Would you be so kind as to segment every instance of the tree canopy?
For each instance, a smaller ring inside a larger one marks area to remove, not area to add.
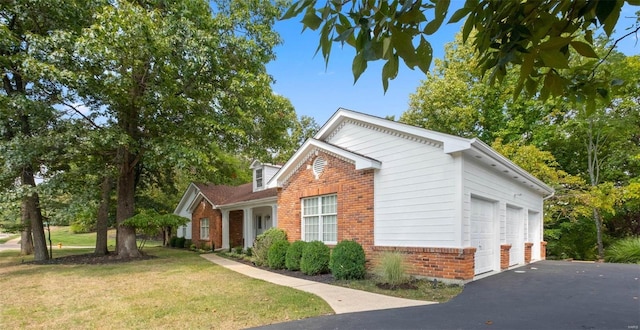
[[[563,1],[546,0],[521,2],[513,1],[466,0],[463,6],[449,16],[450,0],[428,1],[416,0],[332,1],[300,0],[294,2],[283,16],[285,20],[303,14],[302,23],[304,27],[320,31],[318,50],[328,62],[333,42],[355,48],[356,53],[353,60],[352,71],[356,81],[366,68],[368,62],[380,60],[385,62],[382,71],[382,81],[384,89],[388,89],[388,81],[397,77],[400,59],[410,68],[420,68],[425,74],[429,72],[433,51],[428,38],[439,29],[444,22],[453,23],[465,20],[462,30],[463,40],[472,44],[480,73],[489,77],[489,82],[502,81],[510,67],[515,65],[520,69],[512,93],[517,97],[523,89],[531,96],[539,92],[542,99],[552,96],[563,96],[573,101],[585,102],[589,110],[594,110],[596,100],[608,98],[611,89],[622,83],[614,77],[595,77],[594,72],[603,60],[594,50],[594,37],[600,28],[611,38],[625,0]],[[571,68],[568,60],[575,53],[591,60],[583,65]],[[634,6],[640,5],[638,0],[626,0],[627,4]],[[640,28],[638,23],[629,34],[637,33]]]

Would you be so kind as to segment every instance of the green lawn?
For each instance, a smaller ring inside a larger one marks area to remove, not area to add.
[[[63,246],[95,246],[96,236],[96,232],[86,233],[82,233],[76,234],[71,231],[70,227],[51,227],[51,240],[53,245],[57,245],[61,242]],[[115,229],[113,229],[108,231],[108,246],[115,246]],[[45,228],[45,236],[48,243],[48,234]]]
[[[311,294],[246,277],[209,262],[192,252],[158,247],[144,250],[158,258],[119,264],[93,265],[45,265],[23,264],[17,251],[0,252],[0,300],[3,306],[0,310],[0,320],[11,328],[99,328],[103,329],[140,328],[198,328],[237,329],[322,315],[331,314],[333,310],[321,299]],[[92,249],[62,249],[59,254],[88,253]]]

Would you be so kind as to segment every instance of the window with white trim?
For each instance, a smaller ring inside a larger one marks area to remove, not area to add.
[[[335,195],[328,195],[302,199],[302,232],[304,241],[311,241],[318,240],[328,244],[337,243],[337,196]]]
[[[257,169],[255,170],[256,176],[256,187],[258,188],[262,188],[263,186],[263,169]]]
[[[204,218],[200,219],[200,239],[207,240],[205,239],[209,239],[209,219],[207,218]]]

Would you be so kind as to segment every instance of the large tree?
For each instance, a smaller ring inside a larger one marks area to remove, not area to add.
[[[139,255],[135,240],[135,229],[122,223],[135,214],[136,190],[142,180],[168,166],[188,168],[213,160],[228,151],[254,150],[279,147],[280,137],[295,117],[292,108],[282,106],[270,88],[271,79],[266,73],[265,64],[274,58],[273,48],[280,40],[271,27],[280,10],[280,4],[260,1],[216,1],[212,4],[199,0],[183,1],[119,1],[104,6],[95,13],[95,22],[76,40],[73,56],[78,76],[68,83],[73,93],[91,112],[90,117],[114,137],[117,203],[116,218],[118,226],[117,252],[120,257],[134,257]]]
[[[510,66],[517,65],[520,69],[514,92],[517,96],[524,87],[533,96],[543,86],[541,94],[542,98],[562,95],[574,101],[586,101],[589,110],[594,110],[596,100],[606,98],[613,79],[602,80],[590,75],[571,75],[563,70],[568,68],[570,55],[575,54],[594,59],[589,65],[592,71],[598,66],[597,56],[594,50],[594,32],[601,28],[610,37],[617,24],[624,0],[564,1],[551,0],[525,1],[466,0],[461,8],[449,15],[450,0],[373,0],[327,1],[323,4],[315,0],[300,0],[293,3],[283,17],[288,19],[304,12],[302,23],[304,27],[320,31],[318,48],[328,62],[332,44],[336,42],[353,47],[356,52],[353,61],[352,70],[356,81],[366,68],[369,61],[383,60],[382,78],[384,89],[388,88],[388,80],[397,77],[400,58],[410,68],[418,68],[427,74],[432,58],[432,48],[428,39],[445,21],[456,22],[466,19],[462,29],[463,39],[473,45],[481,72],[490,77],[490,81],[503,80]],[[629,5],[640,5],[638,0],[626,0]],[[628,35],[639,32],[640,25],[636,25]]]
[[[0,6],[0,67],[3,83],[0,92],[0,141],[2,168],[0,175],[4,191],[17,191],[21,198],[22,246],[21,253],[26,254],[34,253],[35,260],[48,259],[43,227],[43,218],[36,183],[36,173],[44,174],[44,170],[54,170],[46,160],[56,148],[52,148],[51,143],[56,141],[55,133],[59,116],[53,106],[60,101],[60,86],[53,82],[61,69],[53,65],[51,60],[57,56],[57,47],[41,47],[39,40],[50,37],[59,30],[71,35],[76,33],[91,20],[91,9],[96,5],[96,1],[83,1],[65,0],[49,1],[31,0],[29,1],[1,1]]]

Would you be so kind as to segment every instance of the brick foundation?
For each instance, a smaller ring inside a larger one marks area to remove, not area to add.
[[[206,246],[213,248],[222,246],[222,216],[220,210],[214,209],[210,203],[203,199],[192,214],[192,244],[196,245],[199,248]],[[209,239],[200,239],[200,220],[204,218],[209,219]]]
[[[385,252],[400,252],[404,257],[405,265],[409,274],[420,276],[465,281],[474,279],[475,255],[476,248],[471,247],[465,248],[450,248],[394,247],[386,247],[374,246],[367,255],[370,258],[368,267],[373,268],[378,264],[381,255]]]
[[[547,242],[545,241],[541,241],[540,244],[540,259],[542,260],[546,260],[546,248]]]
[[[500,270],[504,270],[509,268],[510,254],[511,245],[509,244],[503,244],[499,247],[501,248],[500,255]]]
[[[529,264],[531,262],[532,254],[532,248],[534,244],[535,243],[528,242],[526,243],[525,244],[525,264]]]

